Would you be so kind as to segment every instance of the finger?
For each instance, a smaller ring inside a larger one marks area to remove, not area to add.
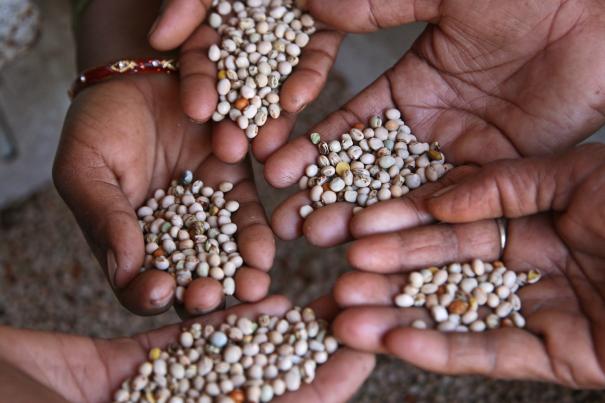
[[[308,241],[313,245],[323,247],[331,247],[345,242],[350,239],[349,228],[349,223],[352,216],[353,205],[348,203],[338,203],[326,206],[318,209],[305,219],[301,217],[299,211],[302,206],[307,205],[311,203],[308,197],[308,191],[303,191],[291,196],[276,208],[272,217],[272,227],[278,237],[283,240],[293,240],[304,234]]]
[[[298,192],[280,204],[275,210],[271,218],[271,226],[276,235],[283,240],[293,240],[299,237],[302,233],[302,226],[304,221],[298,212],[299,212],[300,207],[311,203],[306,192]]]
[[[363,270],[380,273],[392,273],[400,271],[445,264],[454,261],[467,261],[477,258],[489,261],[497,259],[500,254],[500,238],[497,223],[493,220],[488,220],[473,223],[454,225],[440,224],[406,230],[394,233],[377,235],[355,241],[347,253],[348,262],[354,267]]]
[[[368,32],[418,21],[429,21],[434,22],[440,14],[441,2],[436,0],[418,2],[409,0],[405,1],[397,0],[332,0],[328,1],[320,0],[309,0],[307,4],[311,14],[319,20],[328,25],[347,32]]]
[[[235,278],[236,286],[235,295],[238,300],[245,302],[256,302],[266,297],[269,291],[271,280],[270,276],[265,272],[257,269],[246,267],[241,267],[236,271]]]
[[[405,282],[404,276],[398,275],[394,275],[388,276],[374,273],[356,272],[349,272],[342,275],[336,282],[334,286],[333,293],[335,301],[340,307],[345,308],[356,306],[388,306],[392,305],[394,296],[401,292],[401,288]]]
[[[250,141],[243,130],[233,121],[226,119],[215,125],[213,132],[212,141],[214,154],[221,160],[228,163],[235,163],[241,161],[247,155],[248,147]],[[269,118],[264,126],[259,129],[259,134],[252,140],[252,153],[258,161],[263,162],[277,149],[287,141],[290,132],[295,123],[296,115],[285,112],[283,112],[278,119]]]
[[[312,402],[337,403],[348,401],[357,391],[374,368],[375,362],[375,358],[372,354],[364,353],[341,347],[325,364],[319,367],[314,381],[310,384],[303,384],[299,390],[295,392],[286,394],[274,400],[275,402],[302,403]],[[343,376],[344,372],[347,376]]]
[[[245,164],[225,164],[212,156],[199,167],[200,177],[209,185],[215,187],[221,182],[228,181],[234,183],[233,189],[225,195],[225,200],[237,200],[241,206],[233,216],[232,221],[238,226],[237,241],[239,252],[247,267],[243,267],[238,270],[235,277],[236,287],[236,296],[242,301],[256,301],[267,296],[271,278],[265,273],[272,267],[276,251],[275,239],[269,226],[263,209],[259,202],[255,186],[249,177],[250,173]],[[209,304],[203,304],[204,308],[208,308]],[[213,298],[213,305],[218,306]]]
[[[201,277],[193,280],[187,287],[183,296],[183,304],[188,314],[193,315],[198,315],[210,312],[218,308],[223,303],[224,295],[222,284],[218,281],[209,277]]]
[[[443,191],[427,202],[428,208],[437,219],[448,222],[465,222],[505,216],[511,218],[552,210],[561,211],[567,206],[576,186],[581,183],[603,162],[603,147],[581,147],[563,155],[545,158],[534,158],[515,161],[503,161],[492,164],[484,168],[477,174]]]
[[[360,94],[350,101],[340,110],[333,113],[309,132],[320,132],[324,141],[334,140],[349,130],[357,123],[367,121],[370,116],[381,113],[386,109],[394,107],[390,92],[389,84],[386,79],[382,78],[372,84]],[[297,182],[304,173],[306,166],[315,162],[318,154],[317,148],[309,141],[308,136],[305,135],[294,139],[282,147],[267,159],[264,172],[266,180],[273,186],[279,188],[287,187]]]
[[[413,308],[403,309],[391,307],[353,307],[345,310],[337,316],[333,323],[332,327],[335,335],[342,343],[351,348],[366,352],[379,353],[385,353],[387,351],[383,343],[384,336],[392,329],[402,326],[409,326],[413,321],[418,319],[429,320],[425,309]]]
[[[219,38],[215,30],[206,25],[202,25],[196,31],[185,43],[181,49],[179,58],[181,83],[180,88],[180,94],[183,110],[189,117],[197,122],[206,122],[212,115],[216,109],[218,98],[216,90],[216,64],[208,59],[208,49],[214,43],[218,42]]]
[[[307,240],[313,245],[323,247],[332,247],[343,243],[350,239],[349,227],[349,223],[353,215],[353,205],[349,203],[336,203],[318,209],[305,219],[303,226],[303,232]],[[298,214],[298,210],[293,212]]]
[[[595,353],[593,345],[594,341],[594,321],[583,315],[578,315],[578,311],[583,309],[579,306],[576,290],[566,290],[566,286],[561,287],[557,282],[566,282],[566,279],[549,278],[543,283],[537,284],[541,289],[535,290],[531,288],[524,289],[525,293],[522,296],[527,313],[527,329],[538,336],[542,337],[551,363],[551,367],[558,382],[568,386],[586,388],[600,388],[605,380],[605,376],[599,361],[599,355]],[[595,305],[595,310],[599,312],[593,318],[602,318],[602,310]],[[544,298],[543,293],[552,297]],[[575,341],[569,344],[570,337]],[[579,361],[577,357],[585,357]]]
[[[205,19],[207,12],[211,5],[211,0],[170,0],[161,14],[152,27],[149,34],[149,42],[156,50],[165,51],[173,49],[181,45]]]
[[[233,217],[233,222],[237,224],[238,230],[237,240],[240,254],[246,263],[252,267],[267,271],[272,267],[276,251],[275,239],[271,230],[268,224],[264,210],[258,199],[256,189],[252,181],[248,180],[238,183],[228,195],[229,199],[237,200],[240,204],[240,208]]]
[[[205,316],[188,321],[183,324],[171,325],[146,333],[135,336],[145,350],[157,347],[161,348],[174,341],[181,328],[196,323],[210,324],[216,326],[225,320],[228,315],[235,314],[239,316],[244,316],[253,319],[262,314],[281,316],[284,315],[291,306],[291,304],[287,298],[283,296],[273,295],[255,304],[243,304],[237,305],[225,310],[212,313]]]
[[[139,274],[122,289],[116,291],[116,295],[124,307],[136,314],[141,315],[155,315],[163,312],[169,309],[172,305],[176,284],[172,276],[164,272],[156,270],[151,270]]]
[[[426,206],[426,199],[436,192],[460,180],[476,170],[468,166],[462,166],[449,172],[438,182],[429,182],[399,199],[394,199],[369,206],[353,216],[350,226],[351,233],[354,238],[361,238],[377,234],[394,232],[430,223],[433,219]]]
[[[245,158],[248,151],[249,141],[243,131],[233,122],[227,119],[225,119],[214,126],[212,134],[212,150],[215,156],[220,160],[226,163],[233,164],[241,161]]]
[[[269,119],[265,125],[259,131],[259,135],[252,141],[252,153],[259,162],[263,163],[277,150],[286,143],[295,124],[297,115],[294,113],[290,113],[283,111],[278,119]]]
[[[412,364],[429,371],[452,375],[475,374],[499,378],[550,381],[555,380],[551,371],[551,363],[544,345],[537,337],[526,331],[512,328],[499,329],[485,333],[447,333],[431,330],[419,330],[411,328],[398,328],[388,332],[383,340],[387,351]]]
[[[339,308],[334,299],[332,294],[327,294],[311,302],[308,306],[313,309],[317,317],[321,318],[329,322],[333,320],[339,312]]]
[[[123,288],[135,277],[143,265],[144,249],[144,240],[133,207],[121,189],[118,179],[98,154],[88,152],[88,149],[76,150],[65,140],[58,151],[53,171],[54,184],[74,214],[92,249],[95,253],[114,289]]]
[[[299,63],[290,77],[284,83],[280,91],[280,104],[287,112],[296,113],[302,111],[305,107],[319,96],[321,90],[324,86],[335,60],[344,35],[336,31],[320,31],[312,35],[309,43],[304,49]]]

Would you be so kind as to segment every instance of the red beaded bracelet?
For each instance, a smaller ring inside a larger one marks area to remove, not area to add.
[[[159,73],[172,74],[178,71],[178,63],[173,59],[135,59],[131,60],[120,60],[105,66],[93,68],[82,72],[74,82],[69,92],[69,96],[73,99],[80,91],[89,86],[95,84],[112,77],[122,75],[144,73]]]

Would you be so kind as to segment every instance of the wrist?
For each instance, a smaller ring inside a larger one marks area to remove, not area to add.
[[[169,58],[171,53],[155,51],[148,43],[147,34],[160,10],[161,0],[92,0],[83,12],[76,32],[77,58],[79,71],[107,64],[121,59],[144,58]]]

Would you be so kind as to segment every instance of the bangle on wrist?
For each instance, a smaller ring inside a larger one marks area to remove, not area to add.
[[[161,73],[169,75],[178,72],[178,63],[173,59],[158,59],[148,58],[146,59],[130,59],[120,60],[110,64],[85,70],[77,77],[68,93],[72,100],[81,90],[87,87],[117,76],[136,74]]]

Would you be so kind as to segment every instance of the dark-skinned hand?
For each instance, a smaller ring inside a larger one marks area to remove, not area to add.
[[[579,388],[602,388],[605,384],[605,223],[605,144],[581,146],[562,155],[495,162],[478,169],[465,169],[466,173],[449,182],[451,186],[425,198],[423,214],[441,222],[405,230],[370,235],[353,243],[348,255],[351,265],[360,271],[341,276],[334,289],[335,300],[346,310],[334,321],[335,334],[351,347],[366,351],[392,354],[424,369],[447,374],[478,374],[498,378],[548,381]],[[432,330],[422,331],[408,327],[413,320],[420,318],[431,321],[425,310],[418,308],[403,309],[393,307],[393,298],[405,283],[409,270],[455,262],[468,261],[474,258],[490,261],[501,259],[509,269],[517,271],[541,270],[542,280],[521,289],[522,313],[527,322],[526,329],[506,328],[479,333],[444,333]],[[494,218],[508,217],[508,243],[501,257],[499,232]],[[423,224],[413,208],[409,207],[407,217],[412,226]]]

